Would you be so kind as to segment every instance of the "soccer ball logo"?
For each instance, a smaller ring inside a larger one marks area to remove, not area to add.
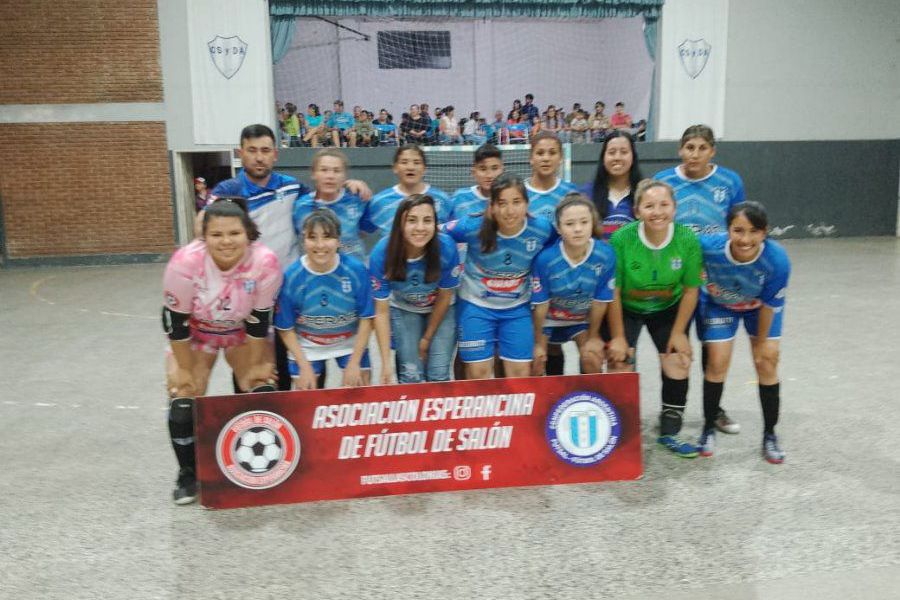
[[[267,489],[278,485],[287,479],[298,465],[301,452],[300,441],[296,431],[289,421],[276,413],[254,410],[237,415],[226,424],[220,432],[216,444],[216,458],[222,473],[236,485],[249,489]]]
[[[235,449],[235,457],[241,467],[255,474],[267,472],[272,468],[283,455],[281,444],[275,434],[269,429],[265,427],[253,427],[238,438]]]

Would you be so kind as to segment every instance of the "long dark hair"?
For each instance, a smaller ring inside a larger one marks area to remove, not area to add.
[[[408,258],[403,232],[405,219],[410,210],[417,206],[426,205],[432,208],[434,219],[434,234],[425,247],[425,281],[431,283],[439,280],[441,273],[441,263],[440,246],[437,229],[437,215],[434,199],[428,194],[413,194],[403,199],[397,208],[394,218],[388,242],[385,260],[385,278],[391,281],[405,281],[407,274],[407,262]]]
[[[597,168],[594,179],[592,191],[592,198],[602,222],[607,216],[607,201],[609,193],[609,179],[604,163],[604,155],[611,140],[619,138],[627,139],[631,148],[633,162],[629,174],[629,183],[632,195],[634,194],[638,184],[642,178],[638,162],[638,155],[633,137],[627,132],[623,130],[612,130],[605,138],[601,147]]]
[[[479,233],[479,237],[481,244],[481,252],[486,253],[493,252],[497,246],[497,237],[498,227],[496,222],[493,218],[491,209],[498,200],[502,191],[511,188],[516,188],[527,202],[528,200],[527,190],[522,179],[513,173],[503,173],[492,183],[489,202],[484,214],[482,224]]]
[[[205,236],[209,222],[212,218],[229,217],[235,217],[240,220],[246,232],[248,238],[251,242],[259,239],[260,233],[256,224],[249,215],[245,198],[234,196],[223,196],[218,198],[204,209],[202,225],[202,231]]]

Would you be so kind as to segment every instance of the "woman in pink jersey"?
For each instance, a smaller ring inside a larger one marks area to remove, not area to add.
[[[273,252],[258,242],[259,231],[247,213],[243,198],[219,198],[205,210],[202,226],[202,237],[177,251],[168,263],[163,279],[164,291],[163,325],[170,341],[171,352],[167,358],[167,388],[172,399],[169,412],[169,428],[180,470],[174,496],[175,503],[186,504],[196,497],[196,489],[193,432],[193,397],[205,394],[210,373],[221,349],[244,391],[271,391],[272,358],[267,337],[275,296],[281,284],[282,274],[278,260]]]

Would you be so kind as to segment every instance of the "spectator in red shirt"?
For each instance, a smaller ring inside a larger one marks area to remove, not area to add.
[[[620,101],[615,104],[615,112],[610,118],[610,124],[613,129],[619,129],[630,130],[632,126],[632,117],[625,112],[625,106],[624,102]]]

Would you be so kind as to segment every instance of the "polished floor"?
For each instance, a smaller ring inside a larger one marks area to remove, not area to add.
[[[0,465],[0,599],[288,598],[477,598],[500,599],[563,598],[781,600],[900,599],[900,442],[893,434],[897,423],[900,334],[900,239],[871,238],[786,241],[794,265],[782,352],[783,396],[780,432],[788,458],[783,466],[768,465],[759,455],[761,419],[746,341],[741,337],[723,403],[744,426],[739,436],[720,436],[720,450],[713,459],[679,460],[651,444],[660,384],[646,337],[641,355],[646,476],[634,482],[432,494],[224,511],[174,506],[169,499],[176,467],[166,436],[159,312],[161,265],[84,268],[15,269],[0,271]],[[700,420],[699,373],[695,367],[686,429],[696,433]],[[227,373],[218,369],[210,392],[227,392]]]

